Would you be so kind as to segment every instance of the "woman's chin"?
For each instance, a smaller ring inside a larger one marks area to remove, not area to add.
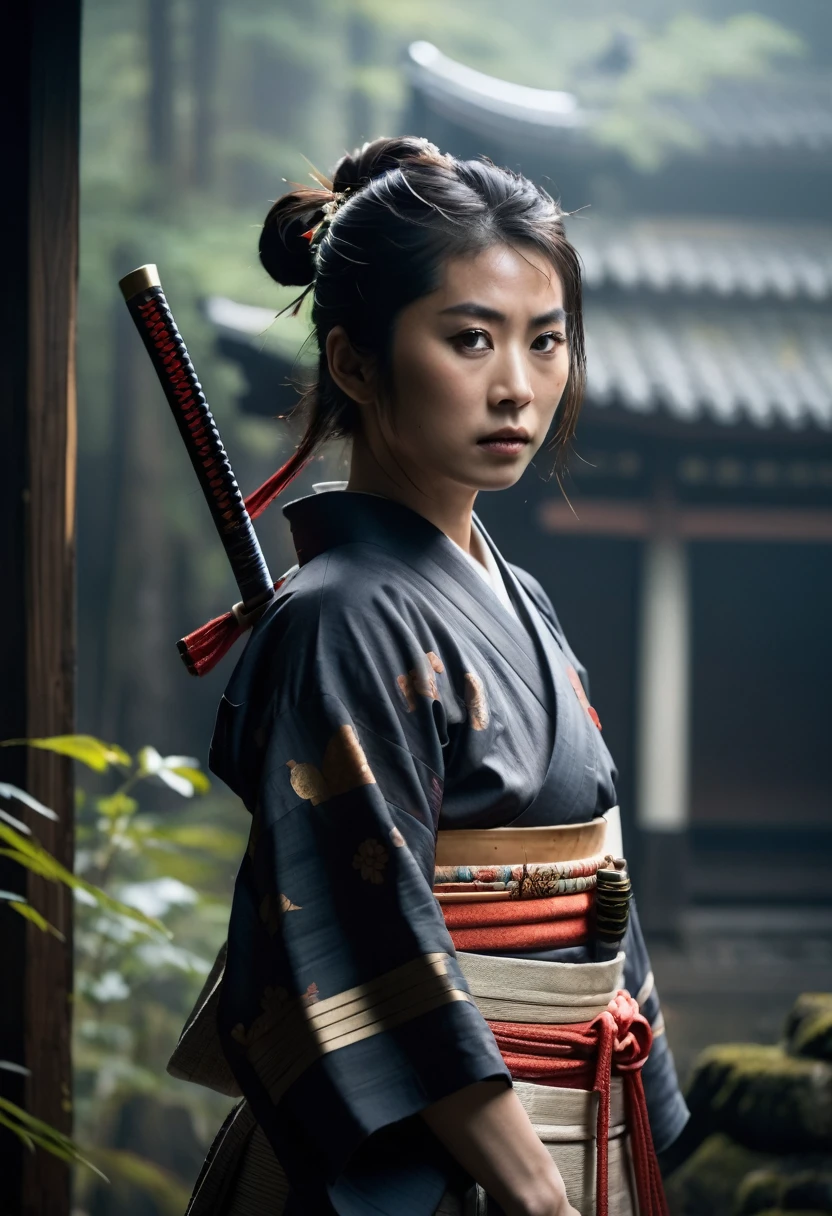
[[[528,461],[519,461],[505,467],[486,470],[479,469],[476,476],[472,477],[470,483],[477,491],[497,491],[510,488],[518,482],[528,466]]]

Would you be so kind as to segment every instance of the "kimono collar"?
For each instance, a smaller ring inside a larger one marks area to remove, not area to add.
[[[515,617],[491,591],[485,598],[483,581],[457,546],[440,529],[412,509],[380,496],[354,492],[328,491],[297,500],[284,507],[301,567],[328,550],[350,544],[368,544],[380,547],[427,579],[441,595],[453,602],[472,625],[500,651],[516,675],[523,680],[547,712],[554,712],[554,695],[541,631],[547,631],[523,588],[477,518],[476,523],[493,556],[519,616]]]
[[[327,550],[351,543],[371,543],[400,554],[403,545],[411,550],[420,550],[427,556],[429,551],[448,541],[446,535],[428,520],[411,509],[393,500],[377,495],[339,490],[319,492],[292,502],[283,507],[283,513],[289,522],[299,565],[303,565]]]

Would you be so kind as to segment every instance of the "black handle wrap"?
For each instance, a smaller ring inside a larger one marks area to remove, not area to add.
[[[185,345],[160,286],[149,286],[128,299],[127,305],[155,368],[226,551],[246,613],[273,596],[273,582],[213,417]]]

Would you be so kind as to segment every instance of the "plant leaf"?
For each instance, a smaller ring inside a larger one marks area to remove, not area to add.
[[[170,765],[170,771],[189,781],[193,787],[195,793],[202,794],[209,792],[211,788],[211,782],[203,771],[188,765]]]
[[[167,843],[182,848],[198,850],[223,860],[233,860],[238,858],[244,850],[246,842],[242,834],[211,824],[162,824],[153,826],[142,834],[148,845]]]
[[[113,765],[127,767],[132,765],[132,758],[118,745],[105,743],[93,736],[78,734],[36,738],[23,738],[3,741],[0,746],[24,745],[66,756],[78,761],[98,772],[104,772]]]
[[[62,942],[66,940],[62,932],[46,920],[40,912],[27,902],[10,901],[8,905],[21,916],[35,924],[41,931],[50,933]]]
[[[71,873],[35,840],[28,840],[3,823],[0,823],[0,839],[11,845],[11,849],[0,849],[0,855],[8,856],[19,864],[52,881],[60,882],[73,889],[83,891],[90,895],[103,910],[123,916],[152,928],[169,939],[173,936],[160,921],[114,898],[101,889]]]
[[[110,1181],[103,1173],[84,1156],[76,1144],[68,1137],[57,1129],[31,1115],[23,1109],[7,1099],[0,1097],[0,1123],[14,1133],[32,1150],[37,1145],[56,1157],[68,1162],[73,1161],[83,1165],[90,1169],[105,1181]]]
[[[194,786],[190,781],[178,775],[172,770],[161,767],[156,775],[164,784],[182,796],[189,798],[193,796],[194,792]]]
[[[137,755],[137,761],[139,768],[139,772],[141,776],[156,775],[162,766],[163,762],[161,755],[156,749],[151,746],[145,746],[140,749]]]
[[[34,1152],[35,1148],[35,1144],[31,1136],[20,1127],[20,1125],[14,1122],[0,1110],[0,1125],[9,1129],[24,1145],[30,1152]]]
[[[9,800],[17,800],[43,816],[56,822],[59,817],[56,812],[41,803],[26,791],[8,783],[0,782],[0,796]]]
[[[122,792],[118,791],[111,795],[97,799],[95,803],[96,809],[102,814],[108,817],[115,818],[121,815],[133,815],[138,808],[137,800]]]
[[[24,1066],[16,1063],[4,1060],[0,1060],[0,1070],[4,1070],[26,1076],[31,1075],[31,1070]]]
[[[31,829],[24,823],[0,808],[0,819],[6,822],[16,830],[26,835],[31,835]]]

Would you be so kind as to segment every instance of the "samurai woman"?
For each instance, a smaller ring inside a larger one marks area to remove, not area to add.
[[[251,811],[251,838],[236,881],[227,945],[171,1065],[175,1074],[203,1080],[193,1062],[208,1027],[223,1049],[209,1084],[241,1098],[213,1145],[188,1212],[421,1216],[479,1211],[519,1216],[655,1215],[666,1211],[656,1159],[676,1141],[689,1116],[681,1096],[634,907],[620,949],[600,958],[593,935],[593,892],[620,876],[597,831],[616,804],[616,772],[588,698],[588,681],[539,582],[500,554],[473,511],[477,494],[514,486],[543,446],[561,455],[576,430],[585,375],[580,269],[557,203],[533,182],[486,161],[458,161],[420,138],[379,139],[338,162],[332,182],[288,192],[269,211],[260,240],[261,263],[277,282],[310,290],[320,364],[301,445],[263,490],[274,498],[329,439],[351,441],[349,480],[285,505],[298,561],[255,628],[219,707],[210,765]],[[544,843],[566,832],[575,843],[571,855],[549,858]]]

